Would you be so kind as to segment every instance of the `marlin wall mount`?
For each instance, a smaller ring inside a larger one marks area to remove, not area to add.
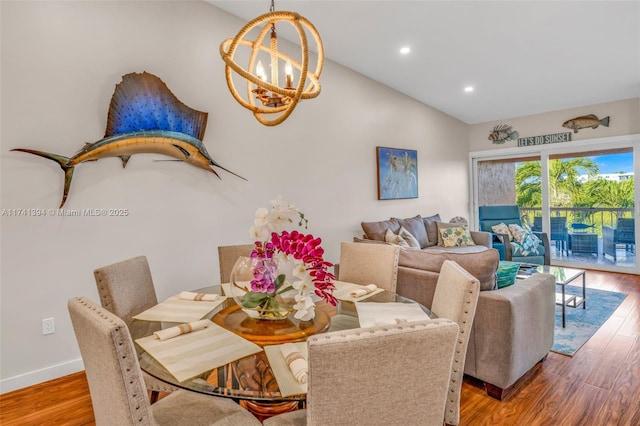
[[[88,143],[70,158],[63,156],[33,149],[17,148],[10,150],[33,154],[57,162],[65,173],[64,189],[60,207],[64,206],[67,199],[75,167],[79,164],[108,157],[120,157],[124,168],[132,155],[143,153],[154,153],[166,155],[210,172],[220,177],[211,165],[243,179],[242,177],[224,168],[210,157],[202,141],[205,133],[208,114],[189,107],[176,98],[163,81],[152,73],[127,73],[116,87],[111,99],[104,138],[93,143]]]

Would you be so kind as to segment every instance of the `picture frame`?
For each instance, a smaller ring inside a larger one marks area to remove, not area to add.
[[[377,146],[376,151],[378,194],[378,200],[405,199],[418,198],[418,175],[417,150],[383,147]]]

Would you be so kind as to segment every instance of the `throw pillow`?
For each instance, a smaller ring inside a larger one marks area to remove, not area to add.
[[[439,236],[442,238],[444,247],[471,246],[475,244],[466,226],[454,226],[440,227],[439,225]]]
[[[401,227],[398,236],[404,239],[407,243],[409,247],[410,248],[415,249],[419,249],[421,248],[420,244],[416,238],[406,229],[403,227]]]
[[[394,234],[390,229],[387,229],[387,230],[385,234],[385,240],[386,242],[400,246],[402,248],[409,248],[409,245],[405,239],[399,235]]]
[[[496,281],[498,289],[510,286],[515,284],[517,274],[520,266],[520,262],[500,261],[496,273]]]
[[[438,233],[438,246],[445,246],[442,233],[444,229],[451,228],[464,228],[460,224],[439,222],[436,222]],[[467,229],[466,233],[469,241],[474,244],[465,244],[468,245],[475,245],[472,238],[468,231],[468,228],[464,227]],[[458,229],[458,233],[461,234],[459,230]]]
[[[500,224],[492,226],[491,228],[494,233],[499,234],[505,234],[509,236],[509,240],[513,239],[513,237],[511,234],[507,225],[503,223],[500,223]],[[504,243],[503,238],[503,237],[499,235],[498,238],[500,241]]]
[[[525,231],[522,237],[521,242],[513,241],[511,242],[512,250],[512,256],[528,256],[532,255],[534,256],[539,255],[538,251],[540,240],[530,231]]]
[[[517,224],[509,224],[508,227],[510,235],[514,238],[512,239],[521,244],[523,239],[525,235],[526,230],[521,227]]]
[[[466,218],[459,216],[455,216],[449,220],[449,223],[453,223],[461,225],[465,225],[468,226],[468,222]]]
[[[438,232],[436,222],[441,221],[439,214],[435,214],[435,215],[427,217],[422,217],[429,241],[428,246],[433,246],[437,245],[438,241]]]
[[[405,228],[418,242],[421,248],[427,247],[429,243],[429,239],[427,233],[422,217],[419,215],[414,216],[416,217],[402,219],[398,218],[391,218],[398,222],[400,226]]]
[[[393,233],[397,234],[400,228],[400,226],[396,220],[390,219],[392,220],[373,222],[361,222],[361,226],[365,234],[366,238],[381,241],[385,241],[385,235],[387,230],[390,229]]]

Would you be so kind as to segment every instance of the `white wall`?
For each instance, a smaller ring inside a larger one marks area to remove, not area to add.
[[[301,208],[310,220],[310,232],[323,238],[328,260],[337,262],[340,242],[361,234],[359,221],[439,213],[446,219],[456,215],[468,216],[467,125],[334,63],[327,62],[321,78],[322,92],[317,99],[302,102],[287,121],[273,129],[262,126],[234,100],[225,85],[223,63],[218,54],[219,42],[236,34],[244,22],[202,2],[0,2],[1,7],[1,205],[1,209],[57,208],[62,193],[63,175],[58,165],[41,158],[8,150],[22,146],[70,156],[85,143],[96,141],[104,134],[109,100],[122,75],[146,70],[160,77],[180,100],[195,109],[210,112],[204,143],[212,157],[226,167],[248,179],[248,183],[221,171],[222,180],[184,163],[155,161],[160,155],[137,155],[122,169],[118,158],[78,165],[65,209],[128,208],[128,217],[1,217],[1,365],[2,393],[82,369],[66,306],[67,299],[81,294],[97,301],[92,269],[141,254],[148,256],[160,300],[182,290],[219,282],[216,246],[249,242],[248,231],[255,209],[280,194]],[[419,158],[419,199],[376,201],[375,146],[417,149]],[[41,335],[41,319],[55,317],[56,334]]]
[[[571,143],[587,140],[635,134],[640,133],[640,99],[637,93],[629,93],[629,99],[556,111],[477,124],[469,126],[469,141],[470,151],[479,151],[517,147],[517,140],[508,141],[503,144],[496,144],[488,139],[489,134],[497,124],[508,124],[519,133],[520,138],[560,133],[571,132]],[[590,128],[580,129],[575,133],[570,129],[561,126],[564,122],[573,118],[593,114],[599,118],[610,117],[610,126],[606,127],[601,125],[594,129]]]

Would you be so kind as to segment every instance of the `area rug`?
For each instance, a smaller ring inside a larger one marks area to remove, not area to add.
[[[584,345],[607,320],[619,306],[625,298],[626,294],[615,292],[586,288],[586,310],[581,305],[576,308],[566,307],[566,328],[562,327],[561,306],[557,305],[556,310],[554,342],[552,351],[567,355],[573,356],[580,347]],[[566,286],[566,294],[582,295],[582,287]]]

